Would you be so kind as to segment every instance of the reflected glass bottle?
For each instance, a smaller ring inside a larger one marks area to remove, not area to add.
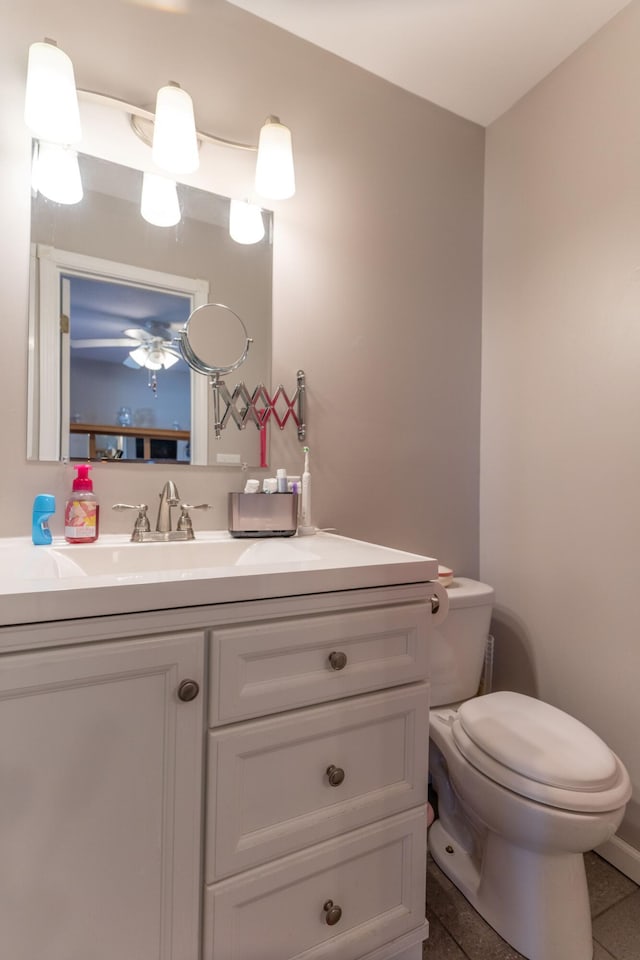
[[[131,426],[132,420],[131,411],[131,407],[123,406],[118,409],[116,420],[117,424],[123,427]]]

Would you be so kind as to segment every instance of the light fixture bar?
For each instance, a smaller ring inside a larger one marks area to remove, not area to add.
[[[94,91],[78,88],[78,97],[87,102],[111,107],[126,111],[129,115],[131,127],[138,137],[148,146],[152,146],[153,128],[155,117],[154,112],[130,103],[122,99]],[[249,144],[220,137],[207,132],[196,129],[198,141],[257,153],[258,148],[257,144]]]

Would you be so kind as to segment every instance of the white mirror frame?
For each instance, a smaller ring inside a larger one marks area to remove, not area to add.
[[[29,382],[39,384],[37,401],[29,394],[27,441],[27,457],[34,457],[36,448],[38,460],[68,460],[68,434],[61,426],[69,421],[69,335],[61,332],[61,274],[69,274],[157,288],[190,298],[192,311],[209,301],[209,285],[207,281],[174,275],[57,249],[43,244],[31,245],[31,277],[37,277],[30,295],[29,317]],[[208,465],[208,384],[206,378],[191,372],[190,378],[191,398],[191,422],[190,461],[191,465]],[[51,398],[60,398],[60,403],[53,403]]]

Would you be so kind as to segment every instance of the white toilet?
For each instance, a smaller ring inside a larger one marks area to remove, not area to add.
[[[512,692],[498,692],[476,697],[484,661],[494,593],[490,586],[459,577],[448,587],[449,615],[434,632],[431,669],[432,694],[429,770],[438,798],[438,817],[428,831],[429,848],[434,860],[492,927],[529,960],[591,960],[592,934],[583,853],[610,838],[619,826],[631,793],[630,779],[622,763],[596,734],[572,717],[543,702]]]

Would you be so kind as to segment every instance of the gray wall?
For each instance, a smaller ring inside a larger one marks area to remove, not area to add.
[[[640,850],[640,755],[638,751],[640,652],[637,624],[640,468],[640,140],[638,91],[640,87],[640,5],[635,2],[487,131],[487,156],[482,411],[481,576],[496,587],[497,677],[500,685],[532,692],[570,712],[596,730],[625,761],[634,783],[635,795],[619,835]],[[640,879],[640,853],[636,854],[636,874]]]
[[[275,112],[293,129],[298,189],[294,200],[274,204],[274,380],[293,388],[298,367],[307,371],[315,522],[341,532],[434,555],[467,574],[477,574],[482,203],[484,131],[219,0],[197,5],[193,16],[181,17],[122,2],[55,0],[2,0],[0,79],[4,93],[0,106],[3,285],[0,294],[0,314],[10,335],[0,353],[0,376],[5,406],[13,411],[4,424],[3,500],[13,507],[0,513],[0,535],[27,534],[33,495],[46,490],[63,498],[71,480],[69,467],[25,462],[29,200],[29,138],[21,119],[27,45],[45,36],[54,37],[75,62],[77,84],[148,105],[159,86],[175,78],[193,95],[200,127],[237,140],[255,140],[264,117]],[[149,501],[167,476],[162,466],[97,465],[93,480],[103,503]],[[240,472],[186,467],[170,469],[186,499],[213,502],[216,511],[199,525],[225,526],[225,493],[244,482]],[[294,431],[274,441],[273,463],[298,473],[303,459]],[[106,532],[128,529],[129,519],[102,510]],[[61,532],[59,512],[52,529]]]

